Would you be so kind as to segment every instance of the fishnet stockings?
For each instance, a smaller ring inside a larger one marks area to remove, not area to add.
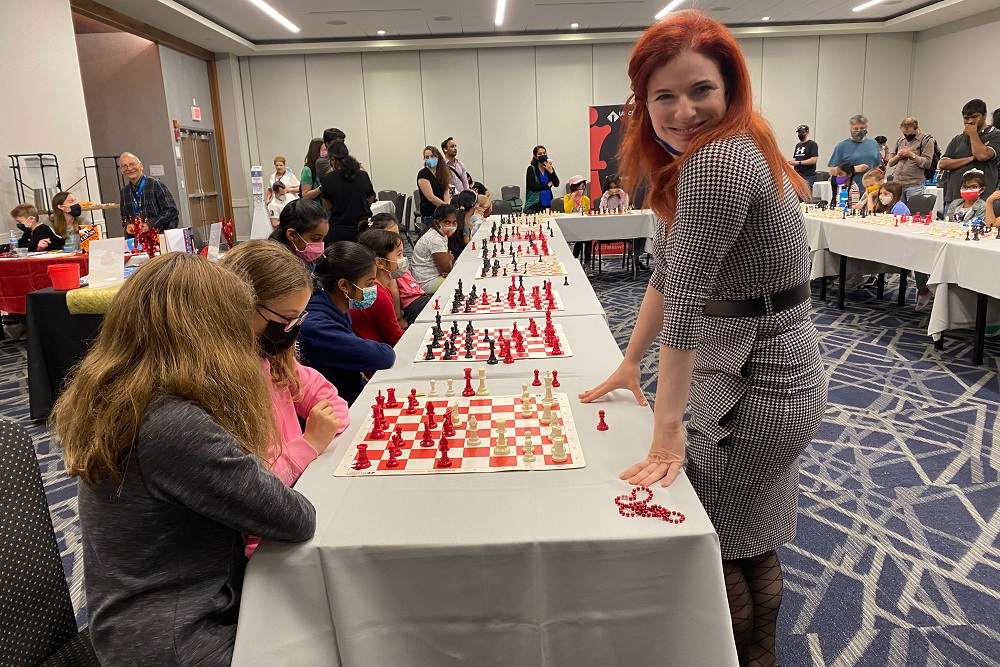
[[[737,651],[741,667],[776,667],[775,654],[776,623],[780,607],[783,589],[783,579],[779,560],[775,550],[755,557],[733,561],[723,561],[723,568]]]

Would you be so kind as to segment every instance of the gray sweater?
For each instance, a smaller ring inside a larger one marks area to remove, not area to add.
[[[79,502],[91,639],[103,667],[177,665],[206,667],[231,664],[245,565],[243,533],[289,542],[308,540],[315,531],[315,509],[305,498],[282,483],[258,459],[243,452],[235,439],[195,403],[165,397],[149,405],[134,448],[126,461],[122,486],[106,483],[94,488],[79,484]]]

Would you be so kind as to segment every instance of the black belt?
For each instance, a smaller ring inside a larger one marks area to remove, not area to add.
[[[810,284],[806,282],[795,287],[769,295],[746,300],[732,301],[706,301],[703,312],[705,316],[718,317],[760,317],[768,314],[767,303],[769,299],[772,307],[770,312],[777,313],[792,308],[809,299],[811,295]]]

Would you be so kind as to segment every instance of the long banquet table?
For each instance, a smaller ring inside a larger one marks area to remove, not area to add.
[[[687,516],[682,524],[621,516],[613,499],[631,489],[617,474],[645,456],[652,430],[652,411],[620,391],[595,404],[583,405],[575,395],[604,379],[620,362],[621,354],[602,313],[579,314],[569,307],[552,315],[569,335],[573,357],[488,366],[487,384],[492,395],[518,394],[534,368],[559,370],[560,392],[567,394],[586,462],[584,468],[486,473],[336,477],[332,476],[379,390],[426,391],[426,379],[436,377],[443,396],[445,378],[452,377],[460,391],[463,363],[410,361],[427,327],[414,324],[399,341],[396,367],[376,373],[350,411],[351,425],[304,473],[295,487],[317,507],[317,534],[307,543],[292,545],[264,542],[251,560],[245,578],[234,665],[317,665],[443,667],[454,665],[509,665],[514,666],[647,664],[735,666],[737,662],[719,556],[718,538],[683,472],[667,490],[656,486],[653,501]],[[466,251],[451,276],[472,275],[479,259]],[[562,234],[555,233],[548,241],[568,266],[574,264]],[[593,292],[582,272],[560,291]],[[605,410],[610,431],[597,432],[598,410]]]

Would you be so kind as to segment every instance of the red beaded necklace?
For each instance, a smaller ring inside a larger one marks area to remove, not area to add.
[[[643,517],[660,518],[669,523],[679,524],[685,521],[685,516],[681,513],[656,504],[649,504],[654,494],[649,487],[638,486],[632,489],[631,494],[618,496],[614,500],[618,506],[620,515],[627,517],[639,516]],[[643,500],[637,500],[640,490],[648,495]]]

